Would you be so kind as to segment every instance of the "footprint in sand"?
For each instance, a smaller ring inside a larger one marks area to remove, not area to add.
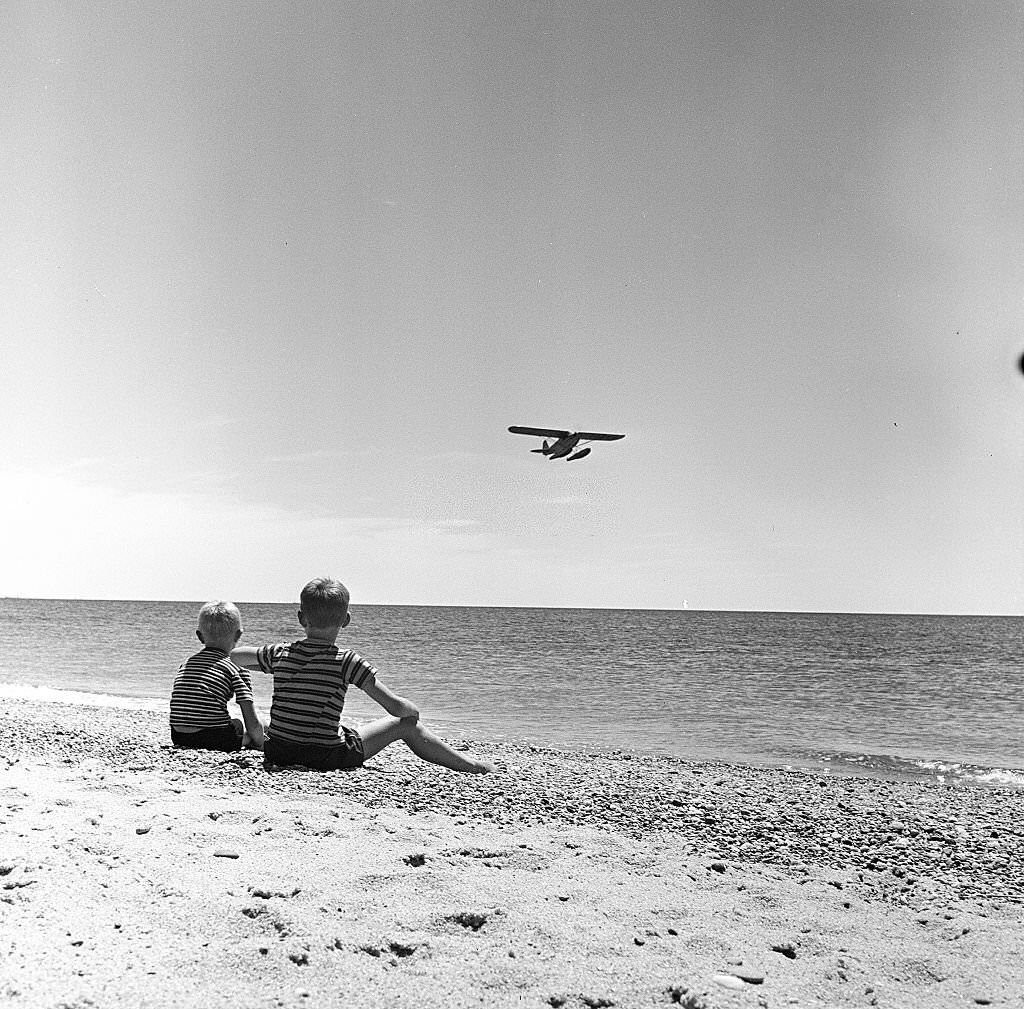
[[[529,848],[505,849],[493,849],[477,847],[463,847],[455,849],[448,849],[438,853],[443,857],[451,859],[462,858],[469,858],[480,860],[483,865],[493,868],[509,868],[532,871],[536,871],[546,867],[550,863],[550,859],[535,850]]]
[[[382,945],[372,944],[365,944],[355,947],[360,951],[376,958],[389,954],[400,959],[404,959],[413,955],[423,944],[419,943],[396,940],[391,940]],[[346,944],[342,944],[340,939],[335,941],[336,948],[346,948]]]

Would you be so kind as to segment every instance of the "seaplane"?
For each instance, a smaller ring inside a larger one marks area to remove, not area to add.
[[[623,434],[587,432],[572,432],[565,430],[517,426],[511,426],[507,429],[512,433],[539,437],[543,438],[542,447],[530,451],[541,454],[552,460],[562,458],[571,461],[582,459],[592,452],[591,447],[578,448],[580,443],[592,441],[612,441],[624,438]]]

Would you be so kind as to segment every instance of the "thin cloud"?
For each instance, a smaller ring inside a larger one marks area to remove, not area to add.
[[[534,498],[534,502],[547,505],[564,505],[583,504],[587,502],[587,499],[578,495],[565,495],[567,496],[547,497],[540,497]]]
[[[328,460],[374,455],[378,454],[380,450],[375,447],[360,447],[355,449],[337,450],[325,450],[319,449],[282,455],[266,457],[263,461],[267,463],[278,464],[303,464]]]
[[[216,414],[190,421],[185,427],[189,430],[219,430],[240,423],[240,418],[223,414]]]

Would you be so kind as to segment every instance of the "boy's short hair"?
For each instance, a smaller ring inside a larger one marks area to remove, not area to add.
[[[309,625],[318,628],[334,627],[342,624],[348,611],[350,596],[348,589],[340,581],[327,577],[320,577],[312,580],[303,587],[300,597],[300,608]]]
[[[218,600],[205,603],[201,608],[198,617],[198,630],[204,634],[218,639],[230,635],[241,628],[241,617],[238,608],[231,602]]]

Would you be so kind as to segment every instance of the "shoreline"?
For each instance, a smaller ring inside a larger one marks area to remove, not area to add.
[[[720,760],[672,754],[656,750],[617,747],[610,744],[573,747],[554,747],[522,740],[509,742],[505,739],[471,738],[460,734],[449,736],[471,742],[475,745],[549,749],[553,752],[575,753],[591,756],[629,754],[639,758],[678,760],[689,763],[711,762],[758,771],[786,771],[834,776],[838,779],[865,779],[884,782],[917,784],[921,783],[1024,791],[1024,765],[1017,767],[976,764],[951,758],[915,757],[898,757],[876,754],[846,755],[857,759],[844,761],[842,753],[821,756],[816,763],[777,759]],[[133,712],[148,712],[166,718],[169,706],[166,697],[137,696],[62,689],[28,684],[0,683],[0,703],[5,702],[110,709]],[[233,715],[240,718],[237,707],[229,705]],[[347,714],[342,720],[347,724],[356,725]],[[264,705],[264,718],[269,715],[269,702]]]
[[[1024,795],[1018,791],[903,783],[626,754],[589,754],[510,744],[473,743],[472,750],[505,765],[496,775],[462,776],[419,762],[401,746],[389,748],[357,772],[264,771],[261,755],[173,750],[164,727],[122,710],[48,705],[0,698],[0,901],[0,985],[11,1005],[200,1006],[223,990],[243,1004],[307,1006],[398,998],[426,1005],[664,1005],[689,1003],[696,1009],[815,1003],[905,1007],[1011,1005],[1024,984]]]

